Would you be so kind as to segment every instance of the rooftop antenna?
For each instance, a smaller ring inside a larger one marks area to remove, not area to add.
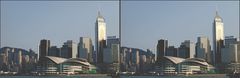
[[[98,5],[98,16],[102,15],[100,13],[100,5]]]
[[[216,15],[218,15],[218,8],[217,4],[215,8],[216,10]]]
[[[100,16],[100,8],[98,6],[98,16]]]

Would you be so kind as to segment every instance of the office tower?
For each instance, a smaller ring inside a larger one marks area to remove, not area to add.
[[[228,46],[221,49],[221,55],[222,53],[221,58],[222,56],[221,60],[222,62],[220,63],[224,64],[235,63],[239,63],[240,61],[240,56],[239,58],[240,53],[236,50],[238,50],[238,44],[234,43],[235,44],[229,44]]]
[[[189,40],[185,40],[185,41],[181,43],[178,54],[180,56],[178,57],[185,58],[194,58],[195,52],[195,44]]]
[[[40,41],[39,52],[39,58],[46,56],[48,56],[48,52],[50,45],[50,40],[43,39]]]
[[[103,57],[104,55],[103,59],[103,63],[109,64],[113,62],[113,54],[111,50],[111,48],[104,48],[103,53]]]
[[[79,58],[83,58],[88,60],[89,62],[93,62],[93,47],[91,38],[85,37],[80,37],[80,41],[78,45],[78,54]]]
[[[165,57],[166,56],[170,56],[177,57],[178,55],[177,51],[178,53],[178,49],[173,46],[169,46],[166,51]]]
[[[203,36],[197,38],[196,49],[196,57],[199,58],[205,59],[209,64],[211,61],[211,51],[210,42],[208,38],[209,37]]]
[[[158,40],[157,49],[157,61],[158,63],[160,59],[164,56],[165,56],[165,53],[168,46],[168,41],[163,39],[159,39],[161,40]]]
[[[5,54],[4,53],[0,53],[0,66],[2,70],[2,66],[7,64],[7,58]]]
[[[13,59],[14,57],[14,62],[19,65],[23,64],[22,63],[22,51],[20,50],[15,52],[14,51],[14,55]]]
[[[103,63],[103,49],[106,45],[106,25],[104,17],[99,13],[101,12],[98,12],[98,14],[95,25],[95,41],[96,45],[95,43],[96,48],[97,49],[95,49],[97,53],[96,52],[97,56],[97,62],[99,63]]]
[[[60,49],[58,48],[56,47],[58,46],[51,46],[49,49],[48,56],[54,56],[59,57],[60,53]]]
[[[217,11],[216,10],[216,15],[214,19],[213,26],[213,64],[215,65],[221,63],[221,49],[223,46],[224,40],[223,42],[224,38],[224,34],[223,21],[221,17],[219,16]]]
[[[119,63],[119,59],[120,47],[120,43],[119,38],[118,38],[115,36],[108,36],[107,39],[107,48],[111,49],[110,52],[111,50],[111,55],[112,63]],[[105,54],[104,57],[105,59],[105,56],[107,57],[111,57],[110,56],[106,56]]]
[[[4,48],[4,53],[6,57],[6,65],[8,62],[8,58],[9,54],[8,54],[10,50],[11,49],[7,48],[5,50]]]
[[[146,55],[140,55],[140,61],[139,68],[140,72],[147,72],[145,70],[147,67],[147,60]]]
[[[77,56],[77,44],[72,41],[73,40],[67,40],[69,41],[65,42],[61,49],[61,53],[60,56],[64,58],[76,58]]]
[[[103,52],[104,59],[103,57],[104,61],[103,59],[104,63],[119,63],[120,61],[119,57],[120,59],[120,54],[119,56],[120,52],[120,48],[119,44],[113,44],[112,43],[111,48],[104,48],[104,54]]]
[[[113,63],[120,63],[120,45],[118,44],[112,44],[111,50],[113,54]]]
[[[224,42],[225,40],[225,47],[229,46],[231,44],[236,44],[237,42],[237,38],[236,38],[233,36],[226,36]]]
[[[225,40],[225,44],[224,48],[221,48],[221,58],[222,56],[221,61],[223,63],[239,63],[240,61],[240,57],[237,56],[240,56],[240,53],[238,51],[240,48],[237,47],[239,46],[238,43],[237,38],[234,38],[234,36],[226,36],[224,42]]]
[[[107,47],[110,48],[111,48],[112,44],[120,44],[120,42],[119,38],[118,38],[115,36],[108,36],[107,39]]]
[[[240,39],[238,42],[238,51],[237,51],[240,55]],[[239,54],[238,56],[240,56]],[[240,62],[240,59],[239,60]]]
[[[131,60],[133,67],[132,65],[133,69],[131,70],[136,71],[139,69],[140,55],[139,50],[134,51],[132,53]]]
[[[14,51],[15,51],[13,47],[11,50],[10,48],[10,51],[8,53],[8,62],[9,64],[13,64],[14,62]]]

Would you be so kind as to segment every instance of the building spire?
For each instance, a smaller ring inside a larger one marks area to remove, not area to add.
[[[217,4],[215,10],[216,8],[216,16],[220,16],[218,14],[218,7]]]
[[[104,19],[104,18],[101,14],[99,10],[98,11],[97,19],[98,18]]]
[[[99,9],[98,11],[98,17],[101,16]]]

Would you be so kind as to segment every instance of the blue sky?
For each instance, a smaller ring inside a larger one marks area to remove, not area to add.
[[[79,42],[79,37],[91,37],[94,45],[95,38],[94,40],[94,30],[96,18],[98,10],[100,10],[101,14],[105,17],[107,26],[107,35],[110,36],[115,35],[119,36],[118,32],[119,30],[119,6],[117,1],[1,1],[1,41],[1,47],[8,46],[26,49],[32,48],[33,50],[37,51],[41,39],[47,39],[51,40],[51,45],[55,45],[61,47],[66,40],[72,40],[77,43]]]
[[[47,39],[51,40],[51,45],[56,45],[59,47],[67,40],[72,40],[78,43],[81,36],[87,37],[91,37],[94,44],[94,25],[96,18],[98,9],[100,10],[102,15],[105,17],[107,25],[107,35],[118,35],[119,15],[119,6],[117,1],[1,1],[1,45],[4,46],[9,46],[27,49],[31,48],[37,51],[38,46],[41,39]],[[122,1],[122,29],[121,33],[122,45],[125,46],[138,48],[145,49],[151,49],[155,51],[157,43],[157,40],[162,39],[161,38],[169,40],[169,45],[179,46],[179,44],[185,40],[190,40],[196,42],[197,36],[207,36],[212,42],[212,26],[213,20],[215,15],[216,7],[220,15],[223,19],[224,25],[224,32],[226,36],[232,35],[238,37],[239,29],[239,2],[235,1],[219,1],[221,2],[213,1]]]
[[[122,4],[122,35],[121,33],[122,40],[122,45],[125,46],[139,48],[146,50],[146,49],[150,49],[156,52],[156,47],[158,39],[167,39],[169,43],[167,44],[177,47],[185,40],[190,40],[196,43],[197,37],[202,36],[207,36],[211,42],[212,40],[212,29],[213,25],[212,25],[215,14],[217,8],[219,14],[223,19],[225,36],[233,36],[238,37],[239,29],[239,2],[235,1],[219,1],[221,2],[215,1],[123,1]]]

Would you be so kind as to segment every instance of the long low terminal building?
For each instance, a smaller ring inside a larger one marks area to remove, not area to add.
[[[191,74],[204,73],[208,73],[209,71],[213,71],[214,69],[214,67],[206,62],[204,59],[196,58],[191,58],[187,59],[176,57],[169,56],[165,56],[159,61],[161,62],[157,63],[156,62],[155,71],[162,74]]]
[[[42,58],[41,57],[38,63],[37,70],[38,73],[43,74],[73,74],[90,73],[96,73],[96,67],[92,65],[88,62],[87,61],[87,60],[79,58],[72,58],[68,59],[59,57],[51,56],[46,56]]]

